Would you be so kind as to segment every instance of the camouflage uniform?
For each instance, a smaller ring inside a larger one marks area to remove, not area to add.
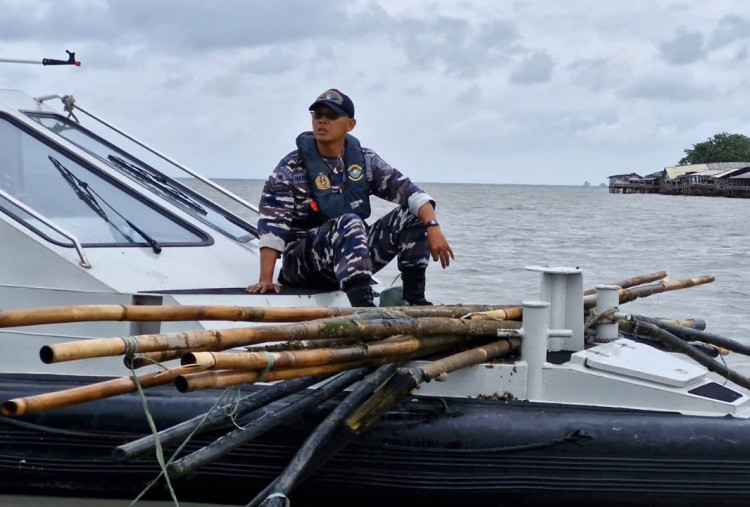
[[[365,170],[371,194],[400,205],[371,225],[352,212],[329,220],[317,227],[306,227],[302,224],[311,218],[310,204],[312,193],[306,169],[296,149],[282,159],[265,183],[260,202],[260,217],[258,223],[261,247],[268,247],[282,252],[282,273],[278,280],[283,284],[309,288],[332,289],[344,287],[348,281],[370,276],[381,269],[396,256],[399,270],[428,267],[430,253],[424,226],[417,215],[419,208],[429,202],[434,205],[432,198],[370,149],[364,148]],[[343,159],[339,158],[323,158],[329,170],[329,177],[332,189],[340,189],[347,179]]]

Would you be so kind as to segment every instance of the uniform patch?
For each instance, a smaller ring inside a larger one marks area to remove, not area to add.
[[[330,180],[327,175],[323,173],[319,173],[315,180],[315,184],[317,189],[322,190],[328,190],[331,186]]]
[[[348,175],[348,179],[352,181],[357,181],[361,180],[364,174],[364,171],[362,167],[356,164],[352,164],[347,170]]]

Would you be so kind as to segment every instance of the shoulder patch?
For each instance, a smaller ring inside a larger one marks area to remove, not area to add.
[[[362,167],[356,164],[352,164],[347,170],[348,179],[352,181],[357,181],[361,180],[364,174],[364,171]]]

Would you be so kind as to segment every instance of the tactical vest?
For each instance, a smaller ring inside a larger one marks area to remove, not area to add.
[[[354,213],[365,219],[369,217],[371,212],[369,197],[369,183],[366,176],[364,156],[359,141],[353,136],[347,134],[343,158],[346,173],[344,182],[340,192],[332,189],[328,174],[329,170],[318,151],[313,132],[304,132],[297,137],[296,142],[300,155],[306,168],[308,180],[312,190],[313,198],[310,208],[312,221],[307,226],[312,227],[322,224],[326,219],[335,218],[347,213]]]

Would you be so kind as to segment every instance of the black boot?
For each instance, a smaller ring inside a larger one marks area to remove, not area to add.
[[[426,268],[413,268],[402,271],[403,291],[404,300],[411,306],[424,306],[433,304],[425,299],[425,276]]]
[[[375,307],[373,299],[373,292],[371,288],[370,277],[363,277],[355,280],[351,280],[345,285],[343,289],[346,293],[352,307]]]

